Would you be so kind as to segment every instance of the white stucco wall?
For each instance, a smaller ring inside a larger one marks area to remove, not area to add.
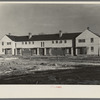
[[[24,44],[21,43],[23,42],[16,42],[16,47],[19,48],[44,48],[42,47],[41,46],[41,42],[44,42],[44,47],[48,48],[51,47],[57,48],[64,47],[72,47],[72,40],[67,40],[67,44],[66,42],[65,44],[63,39],[62,42],[63,43],[59,43],[60,40],[59,39],[57,44],[55,39],[53,44],[52,41],[34,41],[34,44],[32,44],[32,40],[30,45],[28,41],[26,45],[24,41],[23,40]]]
[[[76,47],[87,47],[88,48],[87,53],[87,54],[92,55],[90,54],[94,55],[98,55],[98,53],[100,42],[100,37],[99,37],[90,31],[89,30],[85,30],[84,32],[79,35],[76,39]],[[85,42],[83,43],[79,43],[78,40],[80,39],[85,39]],[[93,38],[94,40],[93,44],[92,42],[91,44],[91,40],[89,39]],[[91,47],[94,47],[94,51],[91,51]]]

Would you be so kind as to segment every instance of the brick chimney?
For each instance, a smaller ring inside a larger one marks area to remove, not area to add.
[[[88,30],[91,28],[87,27],[87,31]]]
[[[63,34],[61,30],[59,30],[59,37],[62,37]]]
[[[29,40],[32,36],[32,33],[28,33],[29,37]]]

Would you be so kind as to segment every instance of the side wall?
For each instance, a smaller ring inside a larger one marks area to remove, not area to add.
[[[87,55],[96,55],[100,54],[99,45],[100,47],[100,37],[99,37],[90,31],[89,30],[85,30],[84,32],[79,35],[76,39],[76,47],[86,47],[87,49]],[[85,39],[85,42],[79,42],[79,39]],[[91,51],[91,47],[95,48],[94,49],[94,51]],[[91,39],[92,37],[94,41],[92,42],[91,43]]]
[[[10,48],[12,49],[12,53],[14,56],[15,43],[15,42],[10,39],[5,35],[0,41],[0,54],[5,54],[4,48],[5,49]],[[7,45],[7,42],[11,42],[11,45]],[[4,44],[5,45],[2,45],[2,41]]]

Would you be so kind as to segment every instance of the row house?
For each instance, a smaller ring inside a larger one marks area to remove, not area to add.
[[[70,33],[62,33],[62,31],[57,32],[59,33],[53,34],[48,34],[36,35],[32,35],[32,33],[30,33],[26,36],[16,36],[9,34],[4,36],[0,41],[0,54],[4,54],[19,55],[49,55],[47,56],[53,55],[57,56],[58,55],[64,55],[62,56],[71,55],[99,55],[100,53],[100,35],[89,30],[91,29],[87,28],[86,30],[82,32]]]

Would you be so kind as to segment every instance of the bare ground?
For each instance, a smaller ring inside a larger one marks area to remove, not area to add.
[[[28,57],[22,56],[24,57],[16,56],[1,56],[0,61],[0,83],[3,84],[92,84],[100,84],[100,57],[94,56],[82,56],[76,57],[78,56],[72,57],[73,56],[62,57],[58,56],[60,57],[42,57],[36,56],[32,57]]]

